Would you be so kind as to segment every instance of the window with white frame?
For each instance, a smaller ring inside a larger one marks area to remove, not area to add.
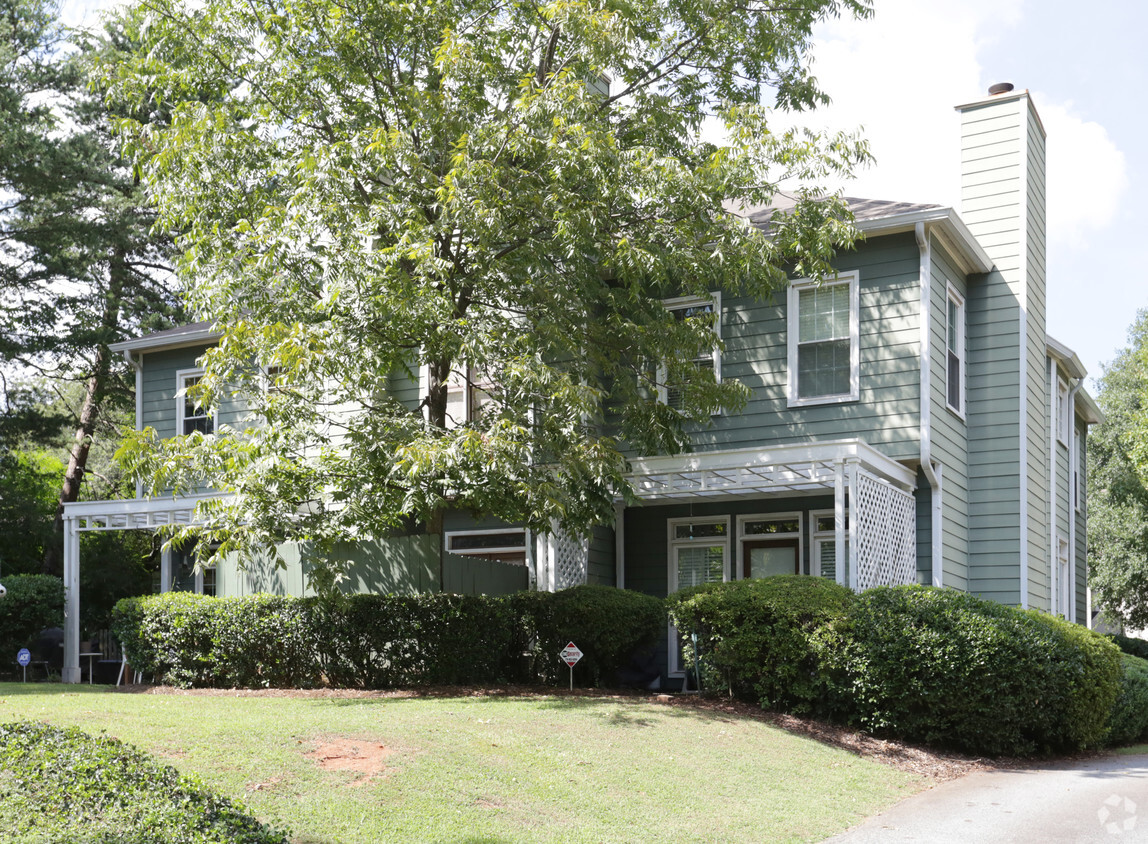
[[[851,401],[859,399],[859,277],[857,272],[847,272],[821,282],[802,280],[791,283],[788,296],[788,402],[790,406]]]
[[[1067,446],[1069,441],[1069,432],[1071,428],[1072,410],[1070,404],[1068,383],[1062,379],[1058,378],[1057,387],[1057,438],[1060,443]]]
[[[447,396],[445,427],[449,430],[476,420],[483,407],[491,402],[490,388],[491,382],[487,374],[479,368],[467,365],[464,361],[456,361],[448,375],[446,384]],[[423,365],[420,369],[419,393],[424,397],[428,395],[430,387],[430,379],[429,366]]]
[[[832,509],[823,511],[814,511],[810,512],[812,551],[810,565],[811,574],[831,580],[836,580],[836,544],[835,513]],[[848,537],[845,541],[845,555],[848,559]],[[845,513],[845,527],[848,531],[848,512]]]
[[[672,593],[680,589],[712,582],[720,582],[728,579],[728,567],[730,523],[728,517],[712,518],[689,518],[668,520],[669,555],[668,592]],[[680,639],[674,626],[670,625],[670,648],[670,674],[680,674],[682,670]]]
[[[802,512],[790,512],[786,513],[747,515],[738,517],[738,556],[736,567],[738,579],[770,577],[774,575],[799,574],[802,570]]]
[[[698,355],[692,362],[698,368],[712,371],[716,380],[721,381],[721,355],[718,341],[721,337],[721,299],[720,291],[705,297],[682,297],[666,300],[662,303],[678,322],[696,318],[706,318],[711,320],[715,341],[712,347]],[[675,409],[680,409],[683,405],[683,391],[668,383],[667,373],[664,367],[659,367],[657,376],[659,400]]]
[[[526,564],[526,534],[524,528],[500,528],[496,529],[461,531],[450,531],[445,534],[445,547],[449,553],[511,563]]]
[[[964,413],[965,351],[966,346],[965,335],[965,317],[963,300],[953,288],[949,286],[947,295],[946,334],[946,399],[948,407],[960,415]]]
[[[203,369],[177,371],[176,405],[177,433],[183,435],[199,432],[203,434],[210,434],[214,432],[214,421],[211,409],[201,403],[194,389],[203,378]]]

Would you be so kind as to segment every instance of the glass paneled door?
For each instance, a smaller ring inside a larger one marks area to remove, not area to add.
[[[742,545],[742,577],[747,578],[760,578],[776,575],[800,573],[799,539],[795,538],[745,541]]]

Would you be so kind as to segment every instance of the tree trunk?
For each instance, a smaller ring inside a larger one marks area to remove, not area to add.
[[[63,563],[59,552],[62,545],[64,504],[79,500],[93,435],[108,388],[111,369],[111,353],[103,341],[96,349],[92,372],[88,380],[67,468],[63,480],[53,527],[53,535],[46,548],[42,568],[43,573],[58,576],[63,575]],[[109,287],[100,324],[109,337],[114,334],[119,324],[124,276],[127,271],[123,249],[116,248],[109,263]]]

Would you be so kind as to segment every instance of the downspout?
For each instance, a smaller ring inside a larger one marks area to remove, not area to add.
[[[920,254],[920,354],[921,362],[920,385],[920,465],[931,488],[931,552],[932,586],[943,587],[943,524],[941,476],[933,467],[931,451],[931,243],[923,222],[916,222],[914,231]]]
[[[141,361],[133,356],[131,350],[125,349],[122,354],[126,362],[133,368],[135,376],[135,431],[142,430],[143,414],[142,410],[143,402],[143,386],[142,365]],[[143,486],[142,481],[136,481],[135,496],[138,499],[143,497]]]
[[[1049,386],[1049,435],[1048,439],[1049,493],[1049,549],[1050,571],[1050,609],[1054,615],[1063,613],[1060,603],[1059,565],[1057,519],[1057,453],[1056,448],[1058,420],[1057,405],[1059,395],[1055,359],[1049,356],[1047,363],[1047,382]]]

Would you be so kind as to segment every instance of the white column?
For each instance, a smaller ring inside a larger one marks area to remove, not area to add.
[[[165,593],[171,591],[172,583],[172,553],[170,549],[165,547],[161,552],[160,581],[160,592]]]
[[[852,458],[847,461],[846,471],[848,483],[850,516],[848,533],[849,540],[848,585],[854,592],[858,591],[859,582],[858,578],[859,530],[863,515],[860,511],[858,496],[858,476],[859,460]]]
[[[63,683],[79,683],[81,678],[79,659],[80,621],[79,570],[80,562],[78,525],[76,519],[65,514],[64,519],[64,562],[65,618],[64,655],[62,678]]]
[[[931,533],[932,585],[939,588],[944,586],[943,572],[944,554],[943,489],[943,464],[934,464],[933,469],[937,482],[931,498]]]
[[[840,458],[834,461],[835,481],[835,570],[837,584],[848,585],[845,550],[846,542],[846,531],[845,482],[844,463]]]
[[[524,535],[524,543],[528,576],[528,583],[527,588],[532,590],[537,588],[537,577],[538,573],[537,564],[537,554],[534,542],[534,536],[532,530],[526,529]]]

